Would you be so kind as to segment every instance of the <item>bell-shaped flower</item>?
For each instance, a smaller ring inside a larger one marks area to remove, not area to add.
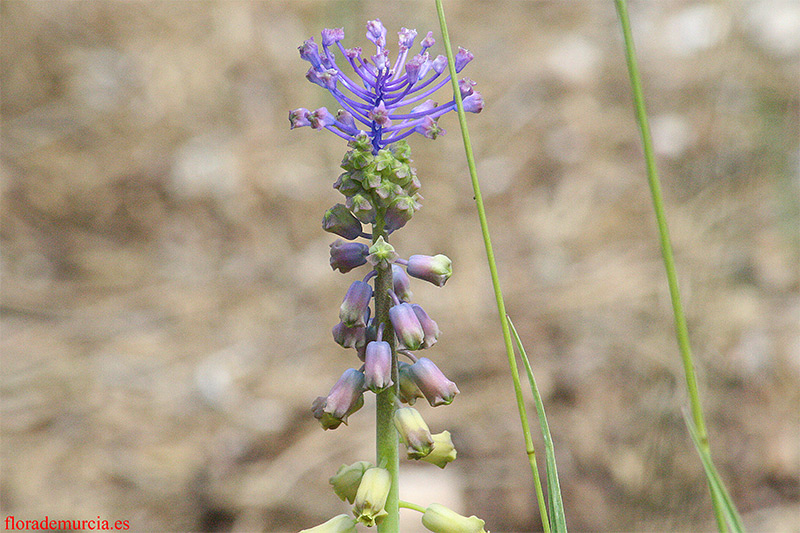
[[[378,393],[394,383],[391,376],[392,368],[392,357],[391,348],[388,342],[382,341],[372,341],[367,344],[366,349],[364,363],[365,361],[365,387],[373,392]]]
[[[394,423],[401,439],[407,448],[408,458],[413,459],[419,459],[428,455],[433,450],[434,442],[433,438],[427,425],[418,411],[412,407],[403,407],[396,410],[394,417]]]
[[[333,327],[332,332],[335,342],[345,348],[354,348],[358,349],[364,347],[366,343],[366,328],[363,326],[348,326],[341,322],[340,322]]]
[[[443,286],[452,274],[452,261],[446,256],[441,253],[435,256],[419,255],[412,255],[407,262],[407,271],[410,276],[422,279],[440,287]]]
[[[434,345],[438,339],[440,331],[436,322],[429,317],[422,307],[417,304],[412,304],[412,307],[423,329],[424,335],[424,339],[421,348],[428,348]]]
[[[452,441],[450,431],[444,431],[432,436],[434,443],[433,450],[426,456],[421,459],[442,468],[456,459],[457,453]]]
[[[356,524],[356,520],[353,518],[345,514],[341,514],[329,520],[324,523],[309,529],[304,529],[299,533],[357,533]]]
[[[407,303],[401,303],[390,308],[389,312],[389,316],[396,335],[401,344],[406,348],[410,350],[418,350],[423,344],[425,335],[421,324],[411,304]]]
[[[446,378],[439,368],[429,358],[421,357],[409,368],[409,373],[431,406],[448,405],[452,402],[455,396],[459,391],[455,383]]]
[[[423,398],[424,396],[411,375],[410,370],[412,365],[403,361],[398,361],[398,399],[403,403],[413,406],[418,398]]]
[[[338,239],[330,245],[330,265],[333,270],[338,270],[342,273],[346,273],[353,269],[366,263],[369,252],[369,247],[363,243],[351,242],[346,242]]]
[[[400,300],[404,302],[409,302],[413,295],[410,289],[410,279],[403,268],[396,264],[392,264],[392,268],[393,290]]]
[[[352,504],[356,496],[357,491],[365,471],[373,466],[370,462],[364,461],[359,461],[350,465],[342,465],[338,470],[336,474],[329,479],[329,483],[333,486],[334,491],[338,497],[343,501],[347,501]]]
[[[348,240],[352,240],[362,235],[362,223],[342,204],[336,204],[325,212],[322,222],[322,226],[324,230],[338,235]]]
[[[347,327],[366,326],[365,320],[365,316],[371,300],[373,291],[371,286],[367,283],[363,281],[354,281],[348,290],[340,307],[339,317],[342,323]]]
[[[365,376],[362,372],[352,368],[345,371],[329,392],[328,397],[318,397],[312,404],[312,410],[314,417],[318,419],[324,429],[335,429],[342,423],[347,424],[347,417],[363,406],[363,396]]]
[[[440,504],[433,503],[428,506],[422,517],[422,524],[429,530],[434,533],[487,533],[484,529],[485,522],[475,516],[465,517]]]
[[[354,501],[353,512],[357,521],[369,527],[381,522],[388,514],[384,508],[392,482],[392,477],[387,469],[376,467],[365,470]]]

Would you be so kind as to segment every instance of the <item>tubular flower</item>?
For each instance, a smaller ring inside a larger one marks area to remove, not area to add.
[[[303,530],[299,533],[357,533],[356,524],[356,520],[345,514],[341,514],[331,519],[324,523],[312,528]]]
[[[428,506],[422,518],[423,525],[429,530],[435,533],[486,533],[484,529],[485,522],[475,516],[465,517],[440,504],[434,503]]]
[[[392,482],[392,477],[387,469],[374,467],[366,470],[363,475],[355,497],[353,511],[357,521],[369,527],[381,522],[388,514],[384,507]]]
[[[329,483],[333,486],[334,491],[343,501],[347,501],[352,504],[365,471],[374,466],[370,463],[366,461],[359,461],[350,465],[342,465],[334,476],[329,479]]]
[[[312,37],[298,48],[301,58],[311,64],[305,78],[328,90],[343,108],[335,116],[323,107],[311,112],[304,108],[294,109],[289,116],[291,128],[310,126],[314,129],[326,129],[345,139],[353,141],[362,131],[368,134],[374,152],[417,132],[431,139],[444,132],[436,124],[439,117],[456,108],[455,100],[439,105],[429,100],[429,96],[451,83],[447,71],[447,58],[441,54],[432,59],[428,51],[435,43],[430,31],[421,42],[416,54],[412,50],[418,32],[404,28],[398,32],[398,54],[393,58],[387,48],[387,31],[379,19],[367,22],[367,38],[375,45],[375,55],[362,56],[363,50],[358,47],[346,49],[341,43],[344,38],[343,28],[322,30],[321,49]],[[468,50],[460,48],[454,58],[456,71],[460,72],[474,57]],[[475,90],[468,96],[470,103],[465,102],[465,111],[479,113],[483,106],[483,100]],[[353,72],[348,74],[341,68],[346,62]],[[337,61],[336,52],[341,54]]]
[[[455,383],[446,378],[439,368],[429,358],[421,357],[409,368],[410,375],[432,407],[443,405],[449,405],[459,391]]]
[[[354,369],[347,369],[332,388],[327,397],[318,397],[312,404],[312,411],[314,415],[320,422],[324,429],[336,429],[342,422],[346,424],[348,416],[362,407],[364,402],[363,395],[365,378],[363,373]]]

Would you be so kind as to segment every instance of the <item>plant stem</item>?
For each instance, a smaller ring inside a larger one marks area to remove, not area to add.
[[[508,323],[486,216],[478,179],[476,167],[462,100],[458,84],[454,58],[446,24],[442,0],[435,0],[444,46],[446,52],[462,137],[482,233],[503,336],[509,366],[512,380],[527,453],[534,480],[538,486],[537,495],[541,491],[534,447],[527,416],[513,344]],[[546,508],[540,500],[540,511],[543,528],[546,533],[550,531]]]
[[[384,341],[388,342],[392,351],[392,377],[393,385],[377,395],[376,400],[376,438],[377,464],[388,470],[392,477],[392,484],[384,508],[388,514],[378,526],[378,533],[399,533],[399,440],[393,420],[395,411],[398,383],[397,358],[395,340],[389,314],[392,303],[389,293],[393,285],[391,265],[380,265],[376,267],[377,274],[374,285],[376,324],[384,324]],[[386,240],[384,213],[378,212],[376,223],[373,227],[373,243],[381,236]]]
[[[697,434],[699,446],[710,456],[710,450],[707,431],[700,400],[697,380],[695,372],[686,319],[684,313],[677,279],[676,268],[665,215],[660,184],[657,172],[641,82],[634,46],[626,0],[615,0],[625,43],[625,51],[635,108],[636,117],[641,133],[648,180],[659,233],[661,249],[672,303],[677,340],[682,359],[693,424]],[[726,531],[720,505],[712,489],[712,498],[719,531]]]
[[[402,508],[412,509],[424,514],[426,512],[426,508],[420,505],[409,502],[408,502],[401,500],[398,505]]]

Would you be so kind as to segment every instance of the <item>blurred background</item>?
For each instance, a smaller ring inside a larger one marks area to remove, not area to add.
[[[339,137],[306,129],[289,131],[289,109],[336,106],[331,96],[307,81],[296,47],[325,27],[345,27],[345,47],[366,46],[365,22],[380,17],[393,37],[401,25],[437,35],[433,54],[443,53],[434,4],[429,2],[217,1],[4,1],[0,6],[2,37],[2,342],[0,509],[3,517],[129,520],[134,531],[294,531],[348,511],[326,484],[340,464],[374,457],[372,401],[345,426],[325,433],[310,415],[310,403],[358,360],[330,339],[344,291],[365,272],[333,273],[328,266],[329,235],[320,228],[322,212],[342,198],[331,187],[346,145]],[[555,439],[568,522],[573,531],[681,531],[714,529],[703,472],[684,425],[685,389],[613,1],[446,1],[452,41],[476,54],[463,74],[477,81],[487,107],[469,120],[507,305],[531,356]],[[632,2],[632,19],[714,457],[747,523],[755,531],[800,531],[799,432],[800,378],[798,75],[800,71],[800,5],[793,1],[682,1]],[[451,430],[459,458],[445,469],[402,461],[403,496],[421,504],[437,501],[485,519],[493,532],[532,531],[540,527],[458,127],[453,115],[440,121],[449,134],[435,141],[410,138],[425,201],[416,218],[392,239],[401,255],[446,253],[456,270],[445,288],[415,282],[415,297],[444,331],[430,355],[462,392],[449,407],[419,407],[433,431]],[[413,513],[403,517],[405,532],[420,527]]]

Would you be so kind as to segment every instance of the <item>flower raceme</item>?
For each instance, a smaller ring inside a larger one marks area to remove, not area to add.
[[[397,530],[396,460],[399,435],[409,459],[425,461],[444,469],[457,455],[449,431],[432,434],[419,411],[410,406],[423,397],[431,407],[451,404],[459,390],[430,359],[411,352],[433,348],[441,334],[438,325],[418,304],[412,303],[412,278],[443,287],[452,274],[452,262],[446,255],[412,255],[404,260],[387,240],[394,232],[404,227],[421,207],[420,183],[413,165],[410,148],[405,138],[416,132],[432,140],[445,132],[438,125],[438,118],[457,107],[454,99],[440,106],[429,97],[451,82],[448,61],[442,54],[432,59],[429,51],[435,42],[430,31],[413,53],[416,31],[403,28],[398,34],[399,52],[392,58],[386,47],[386,30],[378,19],[367,22],[367,37],[375,47],[375,55],[363,54],[362,48],[343,48],[344,29],[323,29],[320,46],[311,37],[299,49],[301,58],[311,64],[305,78],[329,91],[342,107],[335,115],[323,107],[312,111],[300,107],[289,114],[291,128],[307,126],[317,130],[326,129],[349,141],[340,166],[343,171],[332,185],[345,199],[324,212],[321,228],[339,237],[330,246],[330,267],[344,274],[367,264],[372,269],[361,279],[352,282],[339,307],[339,321],[332,329],[333,340],[343,348],[355,350],[361,367],[346,369],[327,395],[314,399],[311,412],[324,429],[336,429],[364,405],[365,392],[377,394],[378,465],[362,461],[343,467],[329,480],[337,496],[353,505],[353,516],[340,515],[306,531],[321,533],[354,533],[356,522],[371,527],[386,520],[390,530]],[[473,517],[462,517],[445,508],[428,507],[422,519],[428,529],[439,532],[482,531],[483,522]],[[465,77],[456,84],[466,111],[480,113],[484,102],[473,81]],[[460,72],[474,57],[462,47],[454,58],[453,70]],[[353,73],[348,75],[339,67],[347,62]],[[400,355],[407,357],[413,364],[398,360]]]
[[[375,45],[375,54],[365,58],[360,47],[345,49],[341,42],[344,38],[344,28],[322,30],[321,47],[311,37],[299,47],[300,57],[311,65],[305,76],[308,80],[329,91],[342,107],[335,116],[324,107],[311,111],[302,107],[291,111],[289,117],[291,128],[309,126],[317,130],[326,129],[347,140],[353,140],[362,131],[368,133],[375,155],[381,149],[416,132],[432,140],[446,132],[438,126],[438,118],[456,108],[455,98],[440,106],[428,97],[450,83],[447,58],[441,54],[432,59],[428,50],[436,43],[430,31],[421,42],[417,54],[411,52],[418,32],[403,27],[398,33],[398,53],[393,59],[386,47],[386,29],[378,18],[367,23],[367,38]],[[465,111],[479,113],[483,108],[483,97],[474,88],[475,82],[465,78],[458,82]],[[460,48],[454,59],[456,73],[460,72],[474,57],[467,49]],[[350,77],[341,67],[346,62],[354,73]],[[338,64],[334,49],[342,54]]]

